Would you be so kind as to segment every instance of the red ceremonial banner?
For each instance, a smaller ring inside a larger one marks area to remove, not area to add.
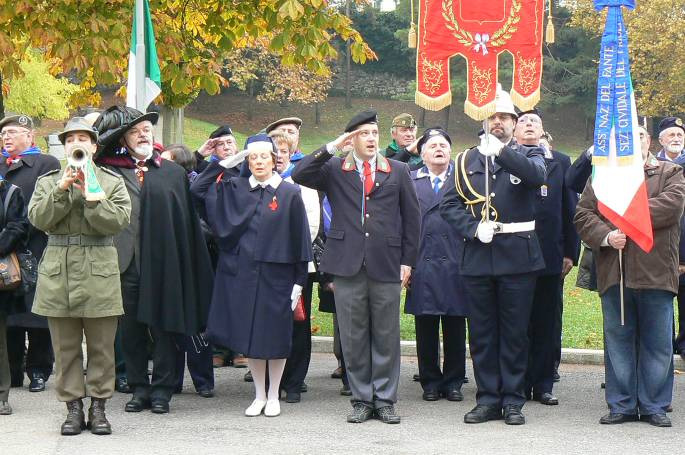
[[[417,90],[414,98],[417,105],[430,110],[439,110],[451,104],[449,58],[459,54],[467,61],[467,98],[465,102],[465,113],[477,121],[486,118],[495,113],[495,96],[498,78],[498,55],[508,51],[513,57],[514,68],[511,95],[514,104],[523,110],[530,110],[539,102],[542,71],[542,56],[544,0],[421,0],[419,7],[417,50]]]

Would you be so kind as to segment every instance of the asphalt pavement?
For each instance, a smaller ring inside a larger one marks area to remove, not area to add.
[[[561,405],[548,407],[531,401],[524,408],[527,424],[519,427],[507,426],[501,420],[472,426],[463,424],[463,415],[475,405],[475,386],[469,360],[468,375],[472,381],[464,386],[465,401],[456,403],[446,401],[422,402],[420,386],[411,379],[417,368],[415,358],[403,357],[397,410],[402,417],[401,425],[387,425],[377,421],[355,424],[346,424],[345,417],[351,408],[348,399],[339,395],[340,381],[331,379],[330,374],[337,365],[333,355],[317,353],[313,357],[307,381],[309,388],[299,404],[281,404],[282,416],[248,418],[242,414],[253,398],[253,385],[242,381],[245,370],[230,367],[215,369],[216,397],[209,399],[198,397],[187,375],[183,394],[174,396],[169,415],[155,415],[148,411],[137,414],[124,413],[123,408],[130,395],[116,393],[108,403],[108,416],[115,432],[110,436],[96,436],[86,432],[78,436],[61,437],[58,430],[65,416],[65,405],[56,401],[52,382],[48,380],[46,392],[30,393],[27,388],[11,390],[10,399],[15,414],[0,417],[0,455],[81,454],[103,455],[108,454],[178,454],[189,455],[212,454],[529,454],[644,454],[679,453],[685,441],[685,375],[675,375],[673,428],[656,428],[641,422],[612,426],[599,425],[598,420],[607,410],[600,384],[603,380],[603,366],[562,364],[560,371],[562,379],[554,388]]]

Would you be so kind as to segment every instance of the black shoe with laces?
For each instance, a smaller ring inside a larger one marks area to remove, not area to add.
[[[470,411],[464,416],[464,422],[468,424],[483,423],[492,420],[497,420],[502,419],[502,408],[495,406],[491,406],[479,404]]]
[[[525,418],[521,411],[522,407],[521,405],[512,405],[514,404],[504,406],[503,409],[505,424],[510,425],[521,425],[525,424]]]
[[[373,416],[374,412],[372,408],[362,403],[355,403],[353,406],[353,412],[347,416],[347,422],[352,423],[362,423],[368,420]]]

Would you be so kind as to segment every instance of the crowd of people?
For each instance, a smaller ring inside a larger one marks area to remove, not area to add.
[[[661,427],[669,426],[673,385],[673,352],[685,353],[685,288],[680,261],[685,185],[682,168],[685,128],[680,118],[668,117],[659,124],[660,151],[652,155],[648,130],[640,129],[647,193],[654,234],[654,250],[647,254],[602,214],[591,181],[592,147],[574,161],[554,149],[539,110],[517,111],[507,93],[499,89],[495,111],[475,138],[480,145],[458,152],[445,128],[431,127],[419,135],[414,117],[402,113],[392,120],[392,142],[383,150],[376,111],[363,111],[351,118],[341,135],[306,156],[299,148],[302,119],[285,116],[249,138],[241,151],[229,125],[220,126],[196,152],[181,144],[161,146],[152,135],[158,115],[118,106],[69,121],[59,136],[68,157],[85,154],[84,164],[64,166],[36,146],[33,121],[23,114],[0,120],[3,161],[0,165],[0,199],[3,203],[0,257],[27,250],[39,260],[36,289],[0,287],[0,415],[10,415],[9,388],[21,387],[27,374],[31,392],[42,392],[52,373],[57,399],[67,405],[61,435],[112,433],[105,406],[115,391],[132,394],[124,411],[168,413],[173,394],[182,391],[186,363],[198,396],[214,397],[214,368],[228,364],[249,369],[244,379],[254,383],[254,399],[243,412],[249,417],[280,415],[281,401],[300,403],[311,356],[312,291],[317,288],[321,311],[334,313],[335,351],[340,366],[331,375],[342,380],[341,394],[351,398],[350,424],[375,418],[390,425],[402,422],[395,408],[400,372],[400,314],[402,290],[406,289],[405,313],[414,315],[420,387],[424,401],[464,401],[467,332],[476,386],[476,406],[463,417],[468,425],[503,419],[509,425],[525,424],[523,407],[527,400],[558,406],[553,390],[560,359],[564,277],[580,262],[585,287],[599,292],[603,312],[607,414],[599,420],[603,425],[642,420]],[[675,336],[673,297],[678,296],[680,333]],[[84,368],[82,345],[85,336],[88,361]],[[86,417],[83,399],[91,401]]]

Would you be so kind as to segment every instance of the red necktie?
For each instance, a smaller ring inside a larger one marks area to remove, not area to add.
[[[140,186],[142,187],[144,180],[144,172],[148,170],[147,166],[146,165],[146,161],[142,160],[138,161],[136,161],[136,167],[135,172],[139,182]]]
[[[364,182],[365,195],[368,195],[372,191],[374,182],[370,165],[368,161],[363,162]]]

